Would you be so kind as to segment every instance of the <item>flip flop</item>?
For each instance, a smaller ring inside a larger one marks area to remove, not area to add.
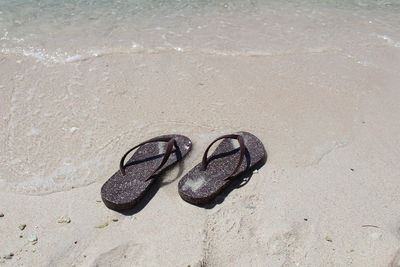
[[[217,196],[221,190],[230,184],[234,178],[253,168],[265,158],[266,154],[263,144],[256,136],[247,132],[238,132],[238,133],[222,136],[214,140],[206,149],[201,162],[192,169],[179,181],[178,190],[181,197],[187,202],[198,205],[207,203]],[[218,146],[209,158],[206,157],[210,148],[216,141],[224,139]],[[236,147],[239,142],[239,148]]]
[[[101,189],[101,196],[104,203],[108,208],[116,210],[122,210],[131,209],[145,194],[155,180],[154,178],[166,169],[175,164],[188,154],[192,147],[192,143],[190,139],[181,135],[163,135],[143,142],[127,151],[122,158],[120,162],[120,169],[105,182]],[[128,161],[125,165],[124,161],[128,154],[137,148],[137,150]]]

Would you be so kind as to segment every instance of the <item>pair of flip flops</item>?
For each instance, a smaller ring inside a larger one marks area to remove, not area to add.
[[[239,132],[234,134],[224,135],[214,140],[206,149],[201,162],[193,168],[179,181],[178,188],[180,196],[187,202],[198,205],[208,203],[220,193],[222,189],[229,185],[234,178],[255,167],[265,158],[266,153],[262,142],[253,134],[246,132]],[[192,143],[190,139],[181,135],[163,135],[144,142],[127,151],[121,160],[119,170],[107,180],[101,189],[102,200],[108,208],[116,210],[124,210],[131,209],[146,193],[159,174],[184,158],[191,151]],[[212,145],[219,140],[222,140],[209,158],[208,153]],[[125,163],[126,156],[135,149],[137,149],[130,159]]]

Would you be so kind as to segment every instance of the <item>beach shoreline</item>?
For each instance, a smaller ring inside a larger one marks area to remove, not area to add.
[[[0,212],[1,266],[305,266],[400,266],[400,233],[399,132],[400,36],[394,27],[400,25],[394,11],[399,7],[381,5],[338,7],[327,4],[296,6],[290,3],[250,7],[241,10],[239,3],[234,2],[226,7],[214,4],[198,7],[195,3],[176,10],[169,16],[140,22],[132,31],[133,42],[123,23],[113,21],[114,31],[103,37],[108,22],[100,19],[106,7],[92,8],[99,13],[73,41],[65,41],[65,46],[57,50],[63,40],[76,31],[73,20],[50,22],[53,16],[32,20],[33,29],[43,29],[46,20],[53,37],[40,38],[26,34],[31,30],[22,17],[33,18],[37,9],[23,8],[12,21],[12,6],[2,10],[0,25],[8,28],[1,38],[0,67]],[[244,186],[225,189],[208,207],[198,207],[183,201],[178,194],[178,183],[181,177],[200,161],[208,144],[217,137],[240,131],[249,131],[263,142],[268,155],[266,163],[254,173]],[[119,167],[119,160],[128,149],[143,141],[164,134],[183,134],[193,141],[193,149],[179,165],[162,175],[142,201],[131,211],[120,213],[107,209],[101,201],[100,187]],[[99,29],[98,43],[85,43],[85,29],[91,37],[97,22]],[[129,18],[121,6],[121,21],[131,26],[142,17]],[[160,7],[155,11],[146,8],[145,14],[162,14],[171,7]],[[120,45],[108,45],[108,39],[120,33]],[[59,23],[66,23],[66,29],[53,30]],[[207,14],[209,20],[200,21],[201,14]],[[79,13],[78,21],[86,17],[87,13]],[[283,19],[278,20],[279,14],[286,13]],[[25,33],[25,41],[18,39]]]

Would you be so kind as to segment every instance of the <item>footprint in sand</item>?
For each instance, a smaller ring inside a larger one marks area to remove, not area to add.
[[[161,266],[163,262],[158,262],[157,258],[152,256],[156,252],[150,247],[146,247],[146,248],[142,245],[130,242],[119,245],[101,254],[95,258],[91,265],[92,267],[113,266]]]

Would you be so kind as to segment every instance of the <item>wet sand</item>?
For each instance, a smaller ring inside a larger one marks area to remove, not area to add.
[[[4,49],[0,57],[0,193],[0,222],[1,256],[13,252],[13,259],[3,259],[1,265],[8,266],[233,266],[399,266],[400,252],[399,192],[400,126],[400,90],[400,64],[399,35],[384,35],[398,22],[392,20],[381,32],[369,33],[369,23],[358,24],[361,34],[348,43],[344,38],[331,45],[312,46],[300,41],[290,49],[279,40],[274,43],[283,47],[269,52],[253,49],[208,49],[205,43],[191,49],[122,49],[97,55],[68,57],[55,61]],[[203,208],[188,204],[179,197],[177,186],[180,177],[200,161],[204,150],[215,137],[240,130],[249,131],[263,141],[268,154],[267,162],[241,186],[238,182],[226,190],[212,203]],[[193,140],[193,150],[183,163],[165,174],[135,209],[123,214],[108,210],[100,200],[100,187],[118,168],[120,158],[126,150],[142,141],[155,136],[169,133],[185,134]],[[71,223],[57,223],[57,219],[64,214],[71,219]],[[38,242],[34,245],[26,239],[32,234],[38,235]],[[338,22],[338,34],[346,27]],[[28,224],[23,231],[17,228],[21,224]],[[107,221],[109,226],[95,229]]]

